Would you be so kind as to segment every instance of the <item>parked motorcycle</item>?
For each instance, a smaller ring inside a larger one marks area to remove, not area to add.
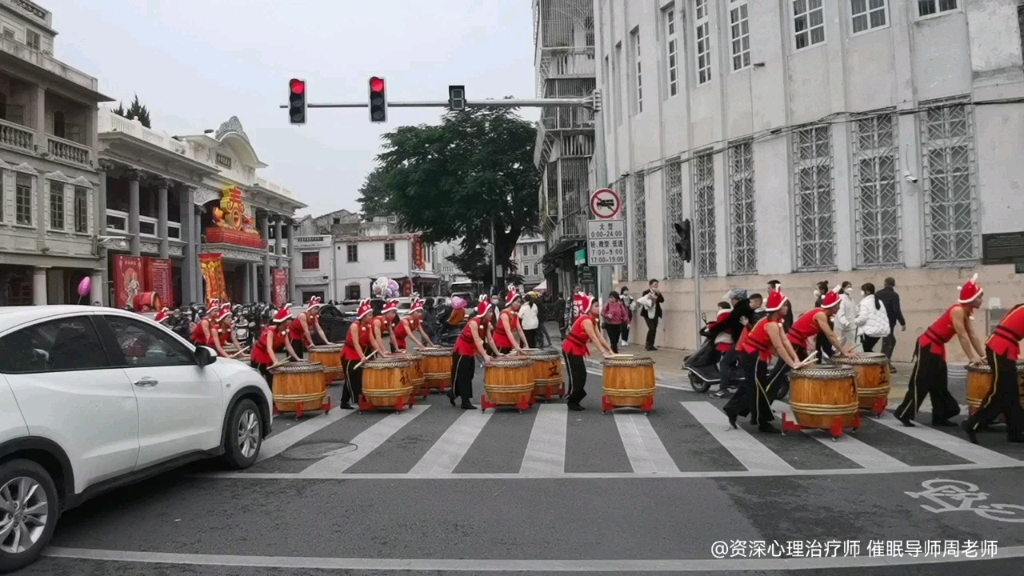
[[[707,392],[711,387],[721,381],[719,366],[720,355],[716,350],[714,339],[706,337],[704,343],[695,353],[685,358],[681,368],[689,372],[689,380],[694,391],[701,393]],[[736,365],[731,370],[731,381],[741,387],[745,381],[745,376],[740,366]],[[702,314],[702,321],[707,325],[706,315]]]

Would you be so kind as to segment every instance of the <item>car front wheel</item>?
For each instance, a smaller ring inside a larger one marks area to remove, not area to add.
[[[59,514],[57,491],[49,474],[41,465],[28,460],[11,460],[0,465],[0,572],[7,572],[19,569],[35,561],[52,537]]]
[[[256,462],[262,443],[262,417],[256,404],[251,399],[243,399],[234,406],[229,419],[224,458],[227,465],[234,469],[244,469],[250,467]]]

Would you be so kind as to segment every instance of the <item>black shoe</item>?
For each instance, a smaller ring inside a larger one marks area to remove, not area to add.
[[[353,410],[355,409],[350,403],[344,402],[346,403],[342,403],[338,406],[342,409],[347,410]]]
[[[937,427],[956,427],[957,424],[948,420],[949,419],[935,420],[933,418],[932,426]]]
[[[719,390],[710,394],[711,399],[712,398],[720,399],[729,398],[732,396],[732,393],[727,390]]]
[[[461,409],[466,410],[477,410],[478,408],[474,405],[470,403],[464,403],[461,405]]]
[[[914,427],[916,426],[913,421],[909,418],[907,417],[903,417],[905,418],[898,418],[899,421],[906,427]]]
[[[576,411],[581,411],[585,410],[585,408],[578,404],[570,404],[566,406],[569,410]]]
[[[656,351],[659,350],[655,347],[651,346],[647,346],[645,349],[648,351]]]
[[[976,432],[967,419],[966,421],[961,422],[961,426],[968,436],[970,441],[974,444],[978,444],[976,436]]]
[[[728,419],[730,426],[734,429],[738,429],[737,422],[737,415],[733,414],[728,414],[727,412]]]
[[[456,406],[455,405],[456,396],[454,394],[448,393],[447,396],[449,400],[452,407]]]
[[[763,433],[767,433],[774,434],[779,433],[779,430],[775,428],[775,427],[768,423],[765,423],[758,426],[758,430]]]

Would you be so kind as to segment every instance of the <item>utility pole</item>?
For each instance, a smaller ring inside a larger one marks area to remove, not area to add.
[[[492,214],[491,219],[491,252],[492,274],[492,290],[497,289],[497,272],[496,253],[495,230],[494,218]]]

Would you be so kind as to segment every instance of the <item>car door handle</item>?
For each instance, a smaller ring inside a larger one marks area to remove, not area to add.
[[[137,386],[142,387],[150,387],[158,385],[158,381],[149,377],[145,377],[133,383]]]

